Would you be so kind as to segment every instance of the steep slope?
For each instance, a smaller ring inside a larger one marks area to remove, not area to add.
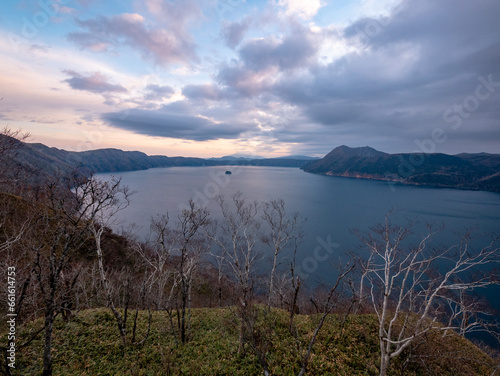
[[[387,154],[368,147],[358,148],[350,148],[346,146],[340,146],[329,153],[321,160],[307,164],[302,168],[307,172],[336,176],[384,180],[408,184],[465,189],[476,189],[500,192],[500,155],[486,154],[469,154],[449,155],[437,153],[433,154],[416,153],[404,154]]]
[[[54,148],[50,148],[42,144],[27,144],[27,146],[46,158],[74,166],[80,166],[94,172],[111,172],[141,170],[158,167],[185,166],[203,166],[211,163],[203,159],[199,158],[167,157],[165,156],[149,156],[144,153],[137,151],[126,151],[110,148],[79,152],[71,152]]]
[[[384,174],[384,164],[386,162],[388,154],[383,153],[369,147],[355,148],[350,148],[344,145],[334,149],[323,158],[317,161],[306,164],[303,168],[306,172],[311,172],[338,176],[361,177],[365,174],[377,175],[380,179]],[[380,171],[376,171],[378,166]]]

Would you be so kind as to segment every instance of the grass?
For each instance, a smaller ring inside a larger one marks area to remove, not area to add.
[[[230,309],[193,309],[192,314],[192,333],[189,342],[183,345],[177,343],[176,337],[172,335],[167,313],[154,311],[150,337],[143,345],[122,346],[115,321],[109,310],[103,308],[83,311],[66,323],[58,318],[55,325],[53,351],[54,375],[263,375],[256,353],[248,346],[244,355],[238,355],[238,321]],[[307,375],[378,375],[378,347],[376,319],[370,315],[351,316],[342,331],[337,316],[331,314],[319,336],[308,367]],[[467,340],[456,336],[444,338],[436,336],[420,346],[415,358],[405,369],[405,375],[487,375],[492,373],[493,361]],[[296,320],[299,341],[289,333],[288,326],[288,317],[285,311],[273,309],[264,321],[261,308],[256,328],[259,335],[253,343],[258,347],[267,349],[266,359],[272,375],[296,375],[300,369],[300,354],[297,343],[304,349],[311,337],[318,319],[316,315],[297,315]],[[19,351],[16,358],[16,369],[12,375],[39,375],[42,364],[43,339],[41,334],[30,346]],[[142,311],[139,317],[138,338],[146,332],[148,314]],[[401,375],[402,359],[394,361],[389,375]],[[38,320],[22,329],[26,332],[42,325],[42,321]],[[1,340],[5,344],[5,335]]]

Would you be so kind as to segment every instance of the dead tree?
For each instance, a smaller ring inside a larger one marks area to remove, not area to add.
[[[145,243],[135,240],[133,244],[133,248],[139,257],[137,262],[143,264],[146,271],[144,283],[144,290],[148,294],[153,305],[157,311],[163,310],[167,312],[169,316],[172,335],[176,335],[172,315],[172,302],[178,283],[177,277],[172,266],[172,254],[174,247],[174,238],[169,227],[169,220],[168,213],[165,215],[158,215],[150,219],[150,232],[147,240]]]
[[[51,354],[52,344],[53,325],[57,314],[61,312],[59,300],[64,301],[64,274],[70,268],[72,258],[91,239],[93,231],[97,231],[94,225],[99,216],[117,204],[119,192],[119,184],[112,185],[99,181],[93,177],[85,177],[76,172],[68,178],[62,179],[56,179],[47,185],[43,192],[43,200],[33,209],[36,213],[36,220],[31,227],[31,253],[33,257],[33,271],[43,302],[45,319],[44,324],[43,376],[52,375],[52,358]],[[74,285],[74,281],[69,284]]]
[[[211,252],[210,253],[211,257],[213,258],[217,266],[217,293],[218,307],[222,307],[223,297],[223,283],[226,279],[227,277],[224,268],[225,265],[224,258],[222,255]]]
[[[102,237],[104,232],[112,223],[114,215],[128,206],[131,192],[127,188],[122,186],[120,180],[114,178],[110,181],[100,181],[94,178],[89,178],[75,188],[75,193],[82,203],[91,210],[90,215],[87,219],[89,224],[89,229],[93,236],[97,257],[98,267],[100,278],[107,302],[108,307],[110,308],[115,318],[123,345],[127,345],[126,320],[126,315],[123,316],[118,310],[112,296],[112,291],[104,264],[104,251],[102,245]]]
[[[452,330],[465,334],[474,331],[490,330],[489,325],[470,313],[477,308],[473,306],[464,306],[464,294],[474,289],[497,283],[498,279],[493,273],[483,272],[472,279],[470,273],[500,262],[500,250],[497,239],[493,239],[487,246],[477,249],[470,245],[471,236],[467,233],[459,243],[448,248],[428,251],[428,243],[436,232],[429,226],[427,234],[422,237],[416,246],[408,245],[412,225],[402,226],[392,224],[388,213],[384,224],[373,227],[368,235],[361,236],[362,243],[369,252],[368,260],[363,265],[362,283],[369,291],[369,298],[378,319],[380,354],[380,376],[385,375],[391,360],[397,357],[415,341],[432,331],[448,332]]]
[[[301,282],[300,278],[296,274],[296,259],[297,247],[294,250],[293,256],[290,262],[290,273],[291,291],[291,295],[289,299],[290,300],[288,304],[289,308],[289,330],[291,334],[293,334],[294,324],[294,318],[298,311],[298,304],[299,294],[301,290]]]
[[[23,200],[9,195],[0,193],[0,252],[7,251],[20,241],[26,231],[29,228],[31,217],[19,218],[15,218],[15,221],[9,220],[16,214],[12,212],[18,211],[18,206]]]
[[[182,343],[186,342],[189,333],[190,325],[190,316],[191,294],[193,276],[199,261],[202,253],[205,249],[204,239],[200,237],[203,228],[209,224],[209,212],[204,208],[195,207],[194,201],[189,200],[189,209],[183,210],[179,217],[179,242],[178,246],[179,256],[178,261],[174,264],[178,274],[180,283],[181,302],[180,319],[180,338]],[[186,319],[186,312],[188,316]]]
[[[178,290],[179,278],[173,266],[173,255],[176,247],[177,235],[169,226],[169,218],[168,213],[151,218],[150,225],[150,233],[145,244],[136,241],[134,248],[149,270],[149,274],[146,283],[146,287],[150,295],[157,310],[163,310],[167,312],[169,316],[172,335],[175,335],[175,329],[173,321],[173,300],[175,292]]]
[[[222,214],[222,220],[214,224],[211,231],[207,231],[207,237],[213,242],[239,288],[237,299],[238,303],[238,314],[240,322],[239,347],[239,355],[244,352],[246,322],[250,311],[255,266],[258,259],[256,245],[259,238],[259,231],[260,225],[258,220],[259,206],[257,202],[246,203],[240,191],[231,197],[229,204],[221,195],[216,199]]]
[[[190,200],[188,208],[182,211],[178,218],[178,222],[173,229],[170,228],[168,214],[152,218],[150,238],[147,245],[136,244],[135,249],[151,270],[147,283],[148,289],[155,292],[157,308],[166,309],[170,316],[173,330],[172,315],[172,300],[175,292],[180,295],[180,304],[177,311],[178,318],[179,336],[182,344],[188,340],[190,328],[190,319],[191,295],[193,279],[197,266],[207,246],[203,236],[207,232],[201,230],[210,223],[208,211],[204,208],[196,207],[194,201]],[[167,285],[170,291],[166,294]]]
[[[167,214],[151,218],[150,225],[150,236],[145,246],[137,245],[136,248],[141,257],[147,264],[151,270],[148,283],[150,291],[154,291],[154,296],[156,308],[158,310],[168,309],[170,307],[174,289],[176,288],[176,283],[174,277],[174,272],[170,265],[173,250],[175,245],[172,231],[169,227],[169,218]],[[171,286],[170,292],[166,297],[167,287],[170,282]]]
[[[268,296],[267,304],[269,308],[275,294],[275,281],[278,267],[282,260],[282,251],[288,247],[292,246],[296,247],[302,236],[302,226],[304,222],[300,217],[298,213],[294,213],[289,216],[286,211],[284,199],[275,199],[263,204],[263,214],[262,218],[269,228],[269,234],[263,237],[263,242],[268,245],[272,252],[272,258],[271,269],[269,277]]]

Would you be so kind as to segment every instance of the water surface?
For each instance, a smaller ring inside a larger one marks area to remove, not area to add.
[[[141,227],[140,235],[147,236],[149,219],[154,215],[168,212],[171,218],[175,218],[191,198],[201,205],[206,205],[211,212],[216,213],[217,207],[213,198],[218,194],[229,196],[240,191],[247,200],[265,201],[276,198],[284,199],[289,212],[298,212],[307,219],[305,226],[305,238],[297,256],[302,275],[311,282],[331,279],[336,273],[333,267],[349,250],[355,249],[359,242],[351,230],[367,231],[370,226],[383,221],[386,213],[392,209],[397,210],[394,221],[405,224],[406,218],[417,222],[415,232],[425,234],[425,223],[445,226],[445,231],[437,236],[433,245],[449,245],[457,240],[455,233],[461,234],[474,227],[480,239],[487,239],[482,235],[495,232],[500,234],[500,194],[488,192],[430,188],[389,184],[381,181],[341,178],[310,174],[296,168],[237,166],[218,167],[172,167],[120,173],[123,183],[136,192],[132,197],[132,204],[118,215],[125,223],[135,223]],[[500,303],[493,296],[498,295],[499,289],[490,289],[482,292],[489,297],[495,308],[500,309]],[[226,175],[225,170],[232,170],[232,175]],[[99,174],[106,179],[111,174]],[[265,258],[261,267],[265,268]]]

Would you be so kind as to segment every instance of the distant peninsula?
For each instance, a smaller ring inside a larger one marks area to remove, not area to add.
[[[500,192],[500,155],[484,153],[450,155],[438,153],[412,153],[392,154],[384,153],[367,146],[365,147],[351,148],[344,145],[334,149],[323,158],[319,160],[309,162],[300,168],[307,172],[331,176],[381,180],[390,182],[414,185],[460,189],[481,190],[487,191]]]

